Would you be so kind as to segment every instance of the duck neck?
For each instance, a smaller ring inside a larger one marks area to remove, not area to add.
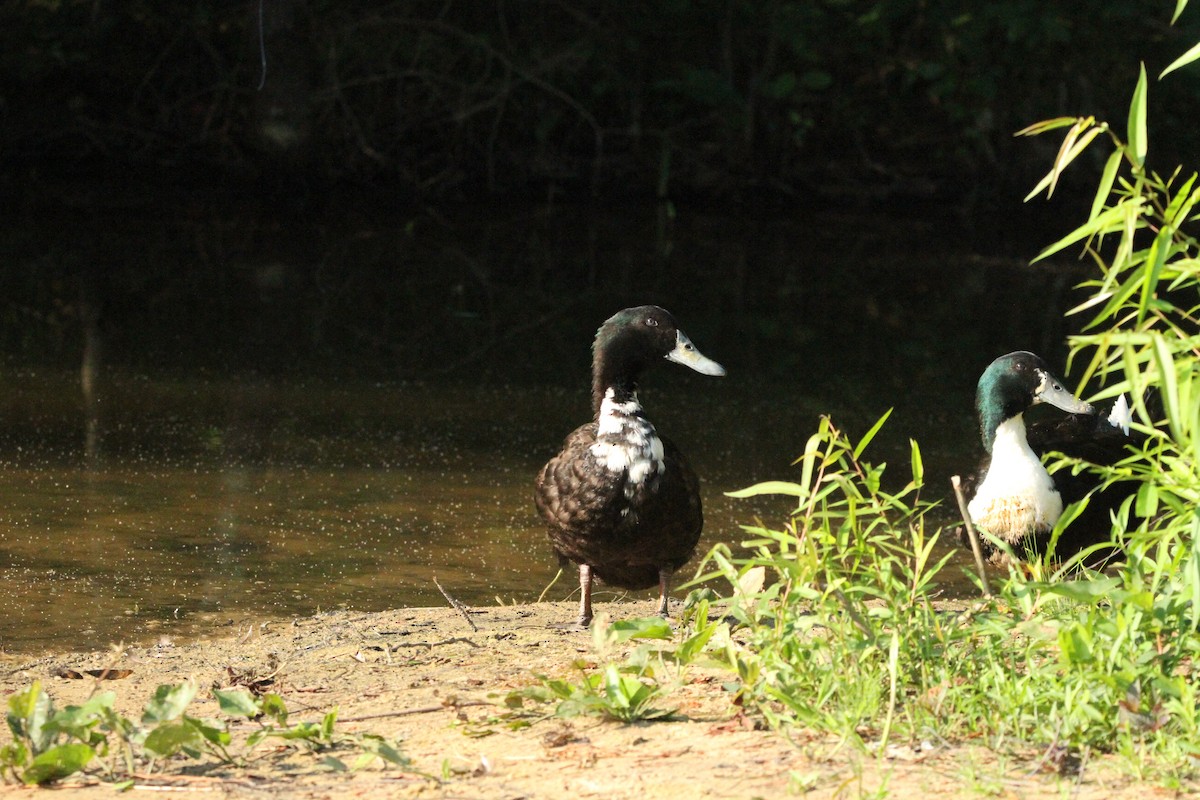
[[[997,433],[1001,426],[1018,427],[1023,441],[1025,431],[1022,413],[1008,414],[1001,405],[994,403],[980,404],[978,409],[982,441],[986,452],[992,454],[996,443]]]
[[[593,415],[598,419],[602,405],[606,398],[619,403],[623,403],[632,400],[636,402],[636,395],[638,384],[637,374],[631,374],[626,370],[619,370],[611,367],[605,359],[600,358],[595,361],[593,373],[592,397]]]
[[[1027,464],[1033,462],[1044,472],[1041,462],[1028,444],[1023,415],[1019,414],[1003,421],[992,432],[989,450],[992,454],[992,463],[1000,462],[1006,465],[1010,463]]]

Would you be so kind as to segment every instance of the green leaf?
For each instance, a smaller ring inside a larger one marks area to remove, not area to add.
[[[95,755],[93,749],[87,745],[78,743],[53,746],[34,758],[29,767],[21,773],[22,780],[28,784],[42,784],[69,776],[83,769]]]
[[[1158,371],[1160,380],[1160,394],[1168,424],[1173,437],[1178,441],[1184,441],[1180,415],[1181,407],[1177,376],[1172,354],[1162,336],[1156,334],[1153,339],[1153,353],[1155,365]]]
[[[1165,68],[1159,75],[1160,80],[1168,74],[1199,59],[1200,59],[1200,41]],[[1181,0],[1183,3],[1187,0]]]
[[[7,722],[14,739],[28,741],[32,754],[37,754],[49,747],[52,740],[52,732],[46,729],[46,724],[54,708],[49,697],[42,689],[39,681],[34,681],[27,691],[15,694],[8,699],[9,711],[6,716]]]
[[[329,712],[323,717],[321,725],[321,738],[327,742],[332,740],[338,710],[335,708]]]
[[[388,741],[381,736],[373,734],[365,734],[361,737],[360,744],[363,750],[376,756],[387,763],[398,766],[406,766],[411,762],[399,749],[398,745]]]
[[[213,693],[217,700],[222,713],[233,716],[256,717],[263,713],[262,703],[257,699],[246,689],[241,687],[230,689],[214,689]]]
[[[791,482],[779,481],[768,481],[753,485],[745,489],[729,492],[725,492],[726,496],[737,498],[746,498],[761,495],[779,495],[799,497],[806,497],[809,493],[805,486]]]
[[[1094,220],[1101,211],[1111,192],[1121,161],[1122,151],[1118,149],[1112,152],[1107,161],[1101,177],[1088,219],[1088,221]]]
[[[1130,106],[1127,137],[1128,143],[1127,147],[1131,160],[1139,167],[1143,166],[1148,148],[1146,115],[1147,95],[1147,80],[1144,62],[1140,67],[1139,79],[1132,98]]]
[[[321,727],[318,723],[312,722],[303,722],[289,728],[278,730],[267,730],[266,735],[273,738],[277,738],[285,740],[305,740],[313,742],[319,742],[321,735]]]
[[[1151,517],[1158,512],[1158,486],[1152,482],[1144,482],[1139,488],[1136,497],[1135,513],[1140,517],[1147,518]]]
[[[1034,123],[1021,130],[1016,132],[1013,136],[1029,136],[1036,135],[1060,128],[1075,125],[1079,119],[1078,117],[1059,117],[1035,123]]]
[[[201,737],[212,744],[224,747],[230,743],[231,739],[230,735],[226,729],[195,718],[185,716],[182,721],[186,724],[192,726]]]
[[[614,642],[620,642],[632,639],[670,639],[674,636],[671,627],[667,620],[660,617],[649,617],[615,621],[609,625],[609,630]]]
[[[1101,127],[1094,127],[1094,119],[1090,117],[1079,119],[1064,138],[1051,170],[1024,199],[1027,202],[1044,188],[1048,188],[1047,197],[1051,197],[1063,170],[1105,129]]]
[[[195,683],[191,681],[185,681],[177,685],[160,685],[156,690],[154,695],[145,707],[141,723],[145,725],[174,720],[181,716],[196,694],[197,688]]]
[[[12,769],[24,767],[29,761],[30,755],[29,750],[25,742],[18,740],[6,745],[0,749],[0,768],[8,768]]]
[[[1085,629],[1077,624],[1060,630],[1058,640],[1061,653],[1070,664],[1084,664],[1091,663],[1095,660],[1091,645],[1091,637]]]
[[[169,720],[156,726],[147,736],[144,742],[145,748],[161,757],[170,756],[184,749],[197,749],[202,747],[204,739],[196,727],[190,724],[185,720]]]
[[[1172,26],[1175,23],[1183,12],[1187,4],[1188,0],[1177,0],[1175,9],[1171,21]]]
[[[1047,592],[1071,599],[1079,603],[1095,604],[1110,599],[1111,595],[1120,585],[1120,580],[1116,578],[1107,577],[1090,580],[1066,581],[1060,583],[1042,584],[1030,584]]]
[[[1042,250],[1034,260],[1036,262],[1044,259],[1060,251],[1073,244],[1090,237],[1098,233],[1121,229],[1124,223],[1126,210],[1131,206],[1137,209],[1145,202],[1142,198],[1130,198],[1111,208],[1106,210],[1096,217],[1073,231],[1053,244]]]
[[[323,766],[333,772],[350,772],[349,767],[341,760],[333,756],[327,755],[318,762],[319,765]]]
[[[1139,326],[1145,318],[1152,297],[1155,293],[1163,265],[1170,252],[1173,229],[1168,226],[1161,229],[1152,243],[1147,257],[1148,271],[1141,276],[1141,296],[1138,308],[1138,319]]]
[[[113,705],[115,701],[115,692],[107,691],[93,696],[80,706],[69,706],[53,714],[46,724],[46,730],[85,740],[90,736],[90,730],[113,712]]]
[[[911,464],[912,480],[914,485],[919,486],[923,486],[923,462],[918,442],[914,439],[910,439]]]
[[[280,725],[286,725],[288,718],[288,711],[284,702],[280,695],[276,693],[267,693],[261,699],[261,709],[264,714]]]
[[[893,409],[889,408],[874,424],[872,427],[859,441],[853,452],[853,457],[856,461],[891,415]]]
[[[1165,223],[1176,227],[1185,221],[1200,192],[1192,192],[1192,187],[1196,179],[1196,173],[1193,173],[1183,185],[1177,189],[1170,203],[1162,215]]]

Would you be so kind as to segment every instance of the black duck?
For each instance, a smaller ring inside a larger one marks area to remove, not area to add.
[[[660,435],[646,416],[637,397],[638,380],[645,369],[668,359],[706,375],[724,376],[724,367],[700,354],[667,311],[654,305],[625,309],[607,320],[598,330],[593,347],[592,420],[567,436],[561,451],[542,468],[535,483],[535,505],[548,524],[550,540],[561,562],[578,564],[581,595],[579,626],[587,626],[592,618],[591,590],[594,577],[614,586],[633,590],[660,587],[659,614],[666,617],[671,574],[689,560],[699,539],[703,521],[698,479],[680,450],[670,440]]]

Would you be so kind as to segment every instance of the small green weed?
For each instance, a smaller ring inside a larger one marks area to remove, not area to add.
[[[303,722],[289,726],[287,709],[279,694],[255,695],[244,688],[213,691],[223,714],[257,720],[261,727],[248,736],[240,753],[231,752],[232,737],[226,724],[202,719],[186,714],[198,690],[195,684],[189,681],[180,684],[160,686],[146,705],[139,724],[114,711],[115,693],[98,693],[79,706],[55,710],[53,702],[38,682],[9,698],[6,719],[14,741],[0,749],[0,777],[28,784],[46,784],[90,769],[108,780],[128,782],[141,764],[150,773],[160,760],[179,755],[195,759],[209,757],[230,765],[243,764],[245,755],[265,739],[275,739],[325,754],[320,764],[336,771],[355,771],[379,760],[387,765],[405,766],[409,763],[395,743],[373,734],[339,734],[335,732],[336,711],[328,712],[320,722]],[[326,751],[342,748],[360,751],[351,766]]]
[[[664,641],[675,637],[670,624],[662,618],[654,617],[610,622],[604,614],[597,616],[591,628],[593,650],[601,666],[597,667],[585,660],[576,660],[573,665],[579,677],[574,681],[537,675],[540,684],[508,693],[504,703],[516,713],[526,713],[526,701],[541,705],[554,704],[553,716],[566,718],[584,715],[604,717],[624,722],[670,718],[675,710],[658,706],[687,666],[698,660],[718,626],[707,622],[707,601],[702,601],[695,632],[684,638],[674,648],[641,644],[619,663],[613,659],[618,646],[633,640]]]

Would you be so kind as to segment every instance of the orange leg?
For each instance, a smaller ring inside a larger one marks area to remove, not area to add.
[[[579,579],[581,595],[579,621],[580,626],[586,628],[592,620],[593,616],[591,596],[593,578],[591,567],[585,564],[579,564]]]

